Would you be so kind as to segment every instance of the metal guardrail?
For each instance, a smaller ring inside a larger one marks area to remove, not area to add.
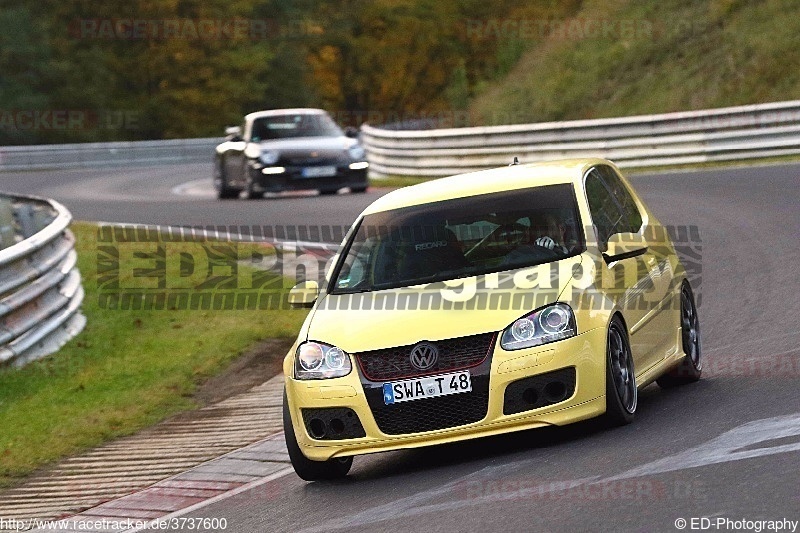
[[[697,111],[616,118],[499,126],[406,131],[388,130],[366,125],[362,126],[362,138],[370,163],[370,176],[378,178],[394,175],[439,177],[510,164],[515,155],[521,163],[577,157],[602,157],[615,161],[620,167],[647,167],[663,165],[686,164],[800,154],[800,100]]]
[[[80,275],[76,267],[77,256],[74,247],[74,236],[67,228],[72,218],[67,209],[56,201],[32,197],[0,194],[0,365],[21,366],[33,360],[57,351],[64,343],[82,330],[86,321],[79,309],[84,296]]]
[[[210,163],[214,147],[222,142],[221,138],[190,139],[96,143],[85,143],[49,145],[12,146],[0,147],[0,170],[58,169],[69,168],[87,168],[101,166],[135,166],[180,163]]]
[[[516,156],[523,162],[576,157],[602,157],[613,160],[621,167],[646,167],[677,164],[686,164],[800,154],[800,100],[696,111],[615,118],[500,126],[420,130],[391,130],[365,125],[361,127],[361,139],[367,151],[371,176],[407,175],[436,177],[506,165]],[[213,150],[222,138],[0,147],[0,170],[83,168],[110,166],[211,162]]]

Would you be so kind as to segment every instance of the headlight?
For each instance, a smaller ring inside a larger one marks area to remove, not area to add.
[[[259,158],[261,162],[265,165],[272,165],[276,163],[279,159],[280,155],[278,151],[272,150],[268,150],[263,152],[262,152]]]
[[[503,331],[501,338],[501,347],[507,351],[533,347],[568,338],[576,335],[577,331],[574,314],[569,305],[562,303],[557,303],[538,310],[517,320]]]
[[[350,373],[352,369],[350,358],[346,353],[337,347],[315,342],[305,342],[298,347],[295,359],[295,378],[300,380],[317,379],[324,379],[344,376]]]
[[[348,149],[349,156],[353,159],[362,159],[366,156],[364,148],[359,145],[354,145]]]

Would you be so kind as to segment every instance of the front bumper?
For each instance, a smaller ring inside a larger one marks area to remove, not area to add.
[[[347,165],[336,165],[336,172],[335,176],[317,177],[303,177],[302,172],[305,167],[295,166],[284,166],[285,172],[278,174],[263,174],[260,167],[250,167],[250,175],[254,190],[260,192],[278,192],[288,190],[336,190],[344,187],[357,188],[365,188],[368,184],[368,169],[351,170]]]
[[[354,362],[354,370],[346,377],[324,380],[301,381],[286,376],[287,399],[296,437],[305,456],[313,460],[326,460],[331,458],[439,444],[544,426],[563,425],[600,415],[605,411],[605,350],[606,334],[604,328],[596,328],[569,339],[530,349],[507,352],[499,348],[499,339],[495,339],[494,351],[490,360],[486,362],[488,381],[488,405],[485,416],[474,422],[438,430],[399,434],[387,434],[381,431],[374,415],[365,388],[365,381]],[[510,414],[505,401],[507,386],[522,379],[558,371],[574,368],[575,381],[574,392],[560,402]],[[303,420],[302,409],[335,408],[352,410],[361,422],[365,436],[336,440],[312,439]],[[432,400],[416,400],[408,403],[424,407],[424,403]],[[469,370],[475,375],[480,374],[480,366]]]

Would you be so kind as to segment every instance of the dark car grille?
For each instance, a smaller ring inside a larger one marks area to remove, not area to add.
[[[495,337],[495,333],[488,333],[432,342],[439,350],[438,362],[427,371],[420,371],[411,365],[410,352],[414,345],[410,345],[363,352],[355,354],[360,368],[364,376],[371,381],[393,380],[439,373],[476,366],[486,359],[493,347]]]
[[[343,164],[343,160],[339,156],[325,157],[319,157],[300,156],[296,157],[285,158],[284,160],[287,164],[295,166],[339,166]]]
[[[477,422],[485,418],[488,409],[489,389],[489,375],[473,375],[471,392],[385,405],[381,387],[365,388],[367,400],[379,429],[385,434],[396,435],[429,431],[454,427]]]
[[[316,140],[311,139],[303,148],[285,149],[278,149],[280,156],[279,164],[291,166],[346,165],[349,159],[344,149],[320,149]]]

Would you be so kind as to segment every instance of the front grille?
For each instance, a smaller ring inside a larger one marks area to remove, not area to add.
[[[302,409],[303,420],[308,434],[315,440],[333,440],[365,437],[366,433],[356,413],[351,408],[324,408]]]
[[[425,371],[420,371],[411,365],[410,352],[414,345],[410,345],[363,352],[354,355],[364,376],[371,381],[393,380],[434,374],[477,366],[486,359],[493,347],[495,337],[494,333],[481,334],[433,342],[439,351],[438,361],[434,366]]]
[[[338,166],[342,164],[340,159],[337,157],[319,157],[315,158],[311,157],[295,157],[291,158],[287,158],[286,161],[289,165],[300,166]]]
[[[576,382],[576,372],[574,366],[554,371],[521,379],[510,383],[505,389],[503,413],[507,415],[523,412],[562,402],[574,394]]]
[[[466,393],[416,400],[388,405],[384,404],[382,387],[377,386],[365,389],[367,400],[379,429],[385,434],[396,435],[429,431],[449,428],[477,422],[485,418],[488,409],[489,389],[489,375],[472,375],[472,391]]]

